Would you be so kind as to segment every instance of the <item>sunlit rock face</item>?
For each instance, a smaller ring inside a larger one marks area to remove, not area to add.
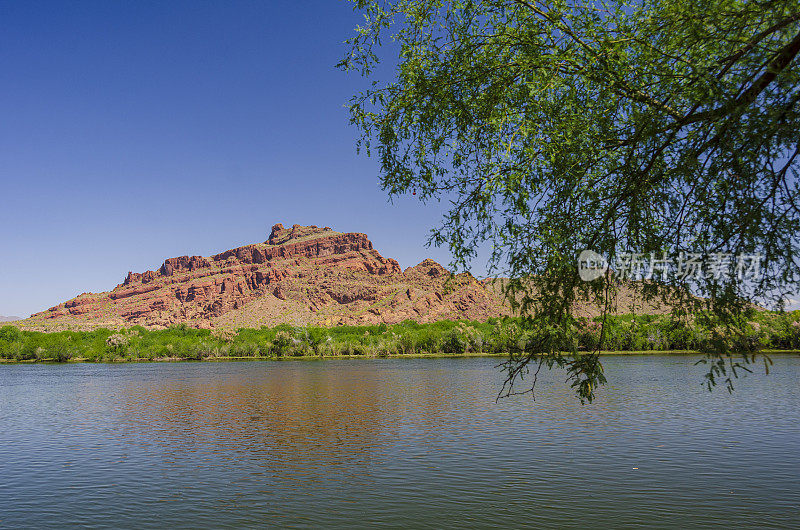
[[[338,233],[327,227],[293,225],[290,229],[275,223],[265,242],[239,247],[211,256],[182,256],[168,259],[157,269],[140,273],[129,272],[122,283],[110,291],[98,294],[86,293],[32,317],[31,322],[64,322],[100,325],[139,325],[157,327],[183,323],[193,326],[249,327],[282,323],[330,325],[394,323],[409,319],[424,322],[446,319],[482,319],[507,313],[496,293],[468,274],[453,275],[438,263],[428,260],[402,271],[396,260],[382,257],[364,233]]]

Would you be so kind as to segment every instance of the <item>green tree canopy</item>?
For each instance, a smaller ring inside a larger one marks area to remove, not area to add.
[[[647,1],[423,0],[353,0],[366,19],[353,36],[341,68],[360,72],[371,83],[350,102],[351,117],[362,133],[359,146],[380,159],[382,185],[392,197],[418,189],[420,199],[450,201],[441,223],[432,230],[431,243],[450,247],[456,266],[466,267],[483,244],[491,247],[490,269],[511,278],[506,293],[540,333],[528,352],[507,362],[510,385],[533,366],[565,366],[580,397],[590,400],[604,376],[596,355],[568,355],[573,301],[583,291],[606,304],[614,281],[608,274],[589,284],[579,281],[575,256],[588,248],[614,260],[626,252],[678,255],[753,254],[764,256],[758,278],[706,275],[644,283],[645,294],[677,297],[677,310],[704,310],[718,327],[728,329],[708,354],[710,386],[721,377],[729,384],[751,352],[731,338],[754,300],[764,304],[781,300],[797,281],[799,218],[798,186],[800,3],[796,0],[651,0]]]

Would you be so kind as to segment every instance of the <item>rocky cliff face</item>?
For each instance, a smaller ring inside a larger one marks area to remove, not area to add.
[[[184,256],[168,259],[157,269],[141,273],[129,272],[122,283],[111,291],[97,294],[87,293],[31,317],[29,324],[43,323],[88,326],[142,325],[152,327],[183,323],[203,327],[247,327],[282,323],[331,325],[342,324],[393,323],[408,319],[424,322],[458,318],[485,319],[505,312],[496,294],[468,274],[454,275],[430,259],[403,271],[395,260],[381,257],[364,233],[337,233],[327,227],[293,225],[292,229],[276,223],[265,242],[236,248],[210,257]]]

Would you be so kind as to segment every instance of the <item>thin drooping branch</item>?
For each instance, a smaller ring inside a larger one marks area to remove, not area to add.
[[[387,84],[377,82],[351,102],[352,121],[360,128],[362,145],[375,146],[381,162],[381,182],[392,198],[417,189],[421,200],[444,205],[443,222],[432,231],[430,242],[451,248],[454,266],[465,269],[483,246],[490,247],[489,273],[501,271],[510,278],[502,289],[512,307],[527,316],[523,354],[513,354],[505,365],[509,387],[526,373],[529,363],[566,368],[569,382],[582,399],[590,399],[604,377],[597,354],[574,351],[575,302],[578,291],[598,302],[607,316],[612,276],[582,285],[576,274],[576,253],[587,248],[613,259],[626,252],[680,255],[741,252],[761,256],[762,276],[757,280],[699,275],[642,284],[645,297],[665,292],[675,299],[676,316],[701,313],[713,329],[747,325],[747,310],[756,298],[778,299],[799,275],[786,267],[800,260],[800,215],[796,186],[787,181],[798,176],[797,136],[800,115],[795,108],[800,98],[800,7],[797,0],[774,0],[756,5],[744,2],[705,5],[702,13],[689,13],[679,0],[585,2],[576,0],[547,5],[536,0],[486,0],[476,3],[442,3],[435,0],[357,0],[358,8],[368,10],[369,25],[358,31],[345,67],[370,75],[381,58],[382,40],[394,39],[400,49]],[[707,354],[716,371],[709,376],[724,380],[740,371],[733,360],[743,333],[719,337]]]

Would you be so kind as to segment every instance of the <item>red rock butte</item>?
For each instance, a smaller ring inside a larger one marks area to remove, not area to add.
[[[167,259],[158,269],[141,273],[129,272],[122,283],[109,292],[84,294],[33,316],[25,322],[30,326],[60,324],[65,328],[82,328],[138,325],[159,327],[182,323],[200,327],[256,327],[281,323],[325,325],[395,323],[410,319],[421,322],[463,318],[481,320],[507,313],[496,290],[467,273],[454,275],[437,263],[428,259],[403,271],[396,260],[383,258],[364,233],[338,233],[327,227],[293,225],[290,229],[276,223],[265,242],[232,249],[209,257],[185,256]]]

